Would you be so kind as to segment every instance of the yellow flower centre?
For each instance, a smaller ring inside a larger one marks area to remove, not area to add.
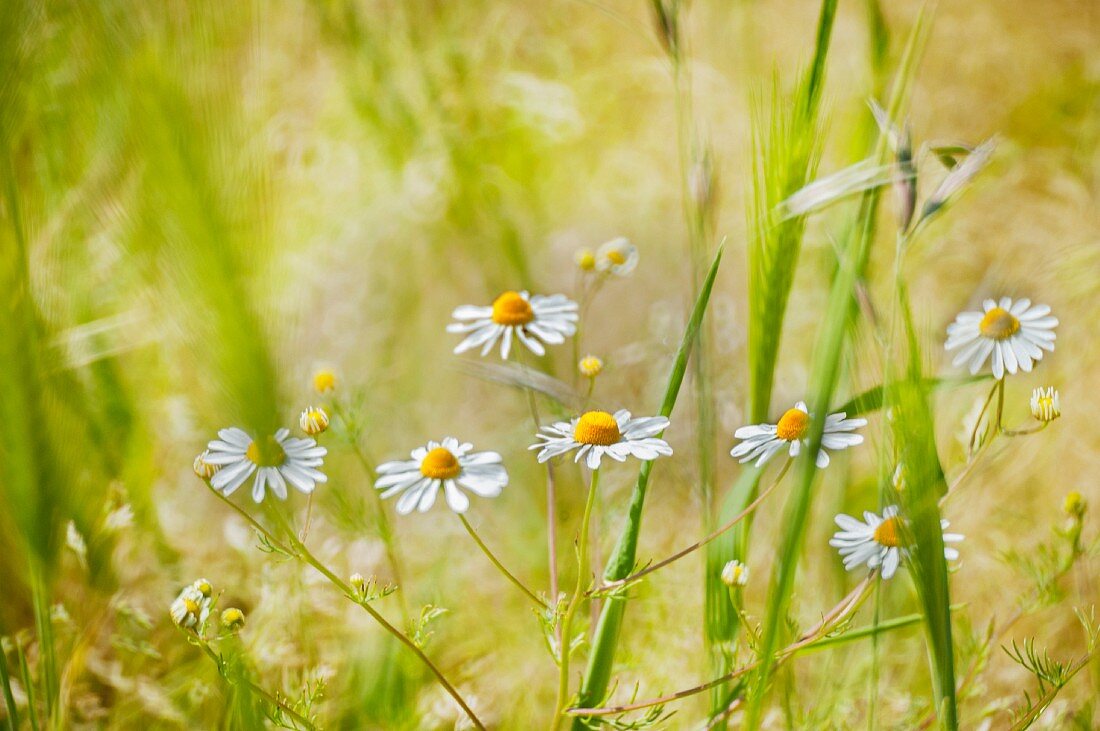
[[[184,598],[183,603],[186,610],[188,614],[197,614],[199,611],[199,607],[197,603],[193,600],[189,598]]]
[[[331,370],[320,370],[313,376],[313,384],[316,392],[323,394],[336,389],[336,376]]]
[[[493,302],[491,320],[497,324],[511,326],[525,325],[534,319],[534,314],[529,302],[515,291],[506,291]]]
[[[876,528],[873,535],[873,539],[880,545],[888,547],[897,547],[901,546],[901,536],[899,530],[899,519],[895,516],[882,521]]]
[[[286,455],[278,441],[269,436],[261,442],[257,440],[252,441],[246,451],[246,458],[260,467],[277,467],[284,463]]]
[[[797,408],[792,408],[785,412],[777,423],[777,436],[781,439],[787,441],[795,441],[803,438],[807,432],[810,420],[807,413]]]
[[[422,461],[420,467],[420,471],[423,476],[432,479],[453,479],[461,473],[461,467],[457,459],[452,452],[443,447],[438,447],[429,451]]]
[[[594,253],[591,250],[585,249],[577,252],[575,256],[575,260],[579,268],[583,271],[592,271],[596,266],[596,258]]]
[[[1009,312],[999,307],[994,307],[985,314],[979,325],[980,334],[988,338],[998,340],[1004,340],[1015,334],[1020,328],[1020,321]]]
[[[602,360],[596,356],[590,355],[582,359],[579,364],[579,369],[583,376],[594,378],[602,372],[603,364]]]
[[[205,581],[200,581],[195,583],[194,587],[204,596],[209,597],[212,593],[212,586],[209,582]]]
[[[574,439],[579,443],[592,445],[607,446],[618,443],[621,439],[621,434],[616,420],[611,414],[601,411],[590,411],[581,416],[574,429]]]
[[[607,253],[607,257],[610,262],[615,265],[623,265],[626,261],[626,257],[623,251],[618,249],[613,249]]]

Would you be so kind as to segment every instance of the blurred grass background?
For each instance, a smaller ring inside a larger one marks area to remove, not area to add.
[[[294,693],[308,677],[330,678],[321,717],[328,728],[443,728],[454,724],[454,708],[368,621],[309,572],[256,551],[245,527],[205,493],[190,464],[215,429],[235,422],[260,431],[290,422],[313,397],[308,378],[318,366],[332,366],[365,415],[364,447],[375,460],[399,458],[426,439],[452,434],[503,453],[513,481],[499,501],[475,503],[470,519],[528,583],[545,588],[543,477],[525,448],[533,436],[523,398],[458,371],[444,327],[454,305],[487,302],[504,288],[573,292],[572,250],[625,234],[642,249],[635,277],[609,283],[587,320],[582,349],[605,357],[596,403],[653,413],[691,301],[692,260],[682,213],[673,82],[647,3],[619,0],[530,3],[362,2],[35,2],[12,0],[0,13],[0,268],[0,457],[4,472],[0,518],[0,632],[25,647],[34,668],[49,664],[29,635],[52,606],[62,727],[217,727],[228,693],[207,661],[175,633],[166,610],[182,583],[205,575],[250,616],[244,639],[263,685]],[[963,203],[933,225],[907,263],[915,313],[934,367],[951,373],[939,343],[954,313],[991,295],[1027,296],[1050,304],[1061,320],[1057,350],[1035,372],[1008,383],[1009,421],[1025,419],[1031,386],[1058,385],[1066,415],[1040,436],[999,446],[947,512],[967,539],[952,594],[978,632],[1030,585],[1000,554],[1046,542],[1069,489],[1098,504],[1097,322],[1100,317],[1100,9],[1087,0],[940,3],[910,104],[916,139],[971,142],[1000,134],[998,157]],[[728,245],[709,314],[718,441],[715,485],[720,499],[740,471],[726,453],[747,412],[745,243],[752,181],[750,110],[775,73],[786,87],[811,54],[818,2],[692,2],[687,22],[695,127],[710,149],[718,183],[714,230]],[[525,729],[552,709],[555,673],[529,608],[476,553],[455,517],[441,509],[397,521],[410,600],[448,607],[430,649],[492,727]],[[711,672],[703,635],[702,560],[663,570],[638,589],[618,657],[619,695],[653,695],[702,682]],[[840,3],[823,100],[822,173],[862,158],[871,127],[865,101],[881,87],[869,19],[883,12],[885,69],[893,69],[917,2]],[[333,440],[311,534],[315,551],[341,572],[386,575],[362,476],[350,452]],[[878,500],[870,448],[821,480],[794,605],[803,625],[851,586],[827,540],[834,511],[873,508]],[[771,416],[805,395],[814,334],[828,289],[837,221],[827,215],[811,219],[787,312]],[[703,508],[693,482],[691,400],[682,399],[668,436],[679,455],[656,466],[639,557],[662,557],[699,533]],[[830,650],[795,663],[794,717],[810,727],[848,727],[862,718],[869,653]],[[914,628],[882,638],[880,728],[907,728],[930,696],[922,635]],[[1095,556],[1070,578],[1065,601],[1020,624],[1013,636],[1035,635],[1066,656],[1081,644],[1071,606],[1096,600]],[[960,389],[939,396],[939,453],[950,473],[965,459],[960,422],[984,393]],[[964,718],[1016,701],[1025,673],[996,651]],[[781,512],[775,502],[756,514],[748,604],[760,608]],[[610,550],[635,473],[621,468],[603,476],[600,556]],[[841,398],[878,382],[874,350],[858,340]],[[1055,727],[1096,692],[1097,672],[1066,689],[1045,721]],[[583,496],[579,474],[561,470],[562,521],[575,525]],[[915,611],[908,584],[894,581],[883,594],[890,613]],[[707,710],[703,695],[681,704],[669,725],[686,728]],[[566,346],[549,359],[559,375],[573,368]],[[871,269],[888,267],[892,246],[876,247]]]

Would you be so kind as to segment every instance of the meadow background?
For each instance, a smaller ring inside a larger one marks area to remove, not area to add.
[[[678,115],[688,115],[693,157],[710,161],[706,262],[721,239],[726,249],[707,315],[715,452],[713,496],[696,489],[697,413],[686,386],[666,435],[677,454],[654,467],[638,558],[661,558],[695,538],[742,470],[727,452],[749,415],[747,254],[753,193],[753,118],[774,85],[789,91],[812,55],[820,4],[806,0],[695,1],[681,8],[683,56],[691,87],[678,93],[651,4],[640,0],[557,0],[547,3],[319,0],[311,2],[11,2],[0,9],[0,471],[0,629],[17,705],[26,705],[19,655],[37,678],[43,632],[56,646],[56,728],[212,728],[231,725],[227,684],[169,620],[167,608],[183,584],[204,575],[248,616],[241,638],[260,685],[296,696],[305,682],[327,679],[317,721],[326,728],[453,728],[458,709],[368,617],[308,569],[255,550],[254,536],[192,474],[192,459],[221,426],[290,424],[313,401],[312,373],[330,367],[362,420],[361,448],[376,461],[403,458],[411,448],[449,434],[503,454],[512,482],[499,500],[476,500],[468,517],[498,554],[533,587],[546,590],[544,473],[527,450],[534,432],[522,393],[470,375],[444,328],[455,305],[488,302],[504,289],[575,293],[574,250],[626,235],[642,254],[633,277],[609,281],[587,314],[580,351],[598,353],[608,365],[595,384],[595,403],[655,414],[694,296]],[[966,643],[1034,588],[1018,557],[1049,543],[1069,491],[1098,506],[1100,315],[1100,6],[1089,0],[939,2],[907,105],[915,139],[975,143],[997,134],[997,155],[960,202],[931,224],[905,265],[928,372],[960,376],[941,348],[947,323],[988,296],[1024,296],[1050,305],[1060,320],[1057,351],[1007,385],[1006,421],[1024,423],[1032,386],[1057,385],[1065,415],[1036,437],[1000,441],[944,512],[966,539],[952,586],[960,667],[966,669]],[[440,504],[429,514],[396,518],[409,604],[445,606],[428,649],[492,728],[542,727],[553,707],[557,675],[528,602],[497,574]],[[823,650],[784,666],[764,724],[797,728],[914,728],[930,709],[929,663],[919,625],[879,637],[877,719],[868,721],[869,642]],[[821,96],[820,173],[833,172],[866,156],[876,133],[866,100],[885,99],[920,2],[840,2]],[[713,677],[704,635],[704,559],[698,555],[659,572],[635,589],[615,666],[619,700],[667,693]],[[855,585],[828,544],[834,513],[877,508],[875,452],[882,416],[872,415],[866,444],[819,476],[794,591],[793,618],[804,627]],[[842,207],[809,218],[782,334],[769,419],[808,394],[813,351],[836,262]],[[391,578],[374,526],[371,486],[348,446],[327,433],[329,483],[316,492],[309,544],[337,572]],[[1055,657],[1076,657],[1084,643],[1073,609],[1096,602],[1100,570],[1095,553],[1078,562],[1052,603],[1017,623],[1003,642],[1033,637]],[[1032,678],[995,646],[973,692],[961,700],[962,727],[1006,728]],[[935,393],[938,453],[950,476],[965,463],[966,417],[987,391],[975,385]],[[761,615],[782,529],[782,494],[756,512],[745,606]],[[1100,670],[1093,661],[1038,721],[1045,728],[1099,728]],[[605,470],[597,511],[596,567],[612,548],[637,471],[631,465]],[[882,381],[874,343],[858,334],[844,354],[836,404]],[[579,471],[559,470],[563,587],[575,569],[568,546],[585,498]],[[890,296],[893,200],[884,195],[881,232],[872,251],[869,298]],[[907,577],[896,577],[882,592],[886,617],[919,611]],[[704,693],[673,705],[667,728],[696,728],[709,710]],[[553,349],[542,367],[566,380],[575,366],[570,345]],[[396,618],[396,597],[376,605]]]

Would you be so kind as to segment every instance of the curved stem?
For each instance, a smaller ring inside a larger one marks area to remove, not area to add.
[[[471,537],[490,561],[507,579],[544,610],[549,605],[526,586],[501,563],[480,537],[467,519],[464,514],[457,514],[463,525]]]
[[[793,461],[789,456],[783,467],[770,486],[763,491],[742,511],[725,524],[704,538],[669,557],[640,570],[633,574],[622,579],[605,584],[592,590],[590,594],[615,589],[634,582],[653,572],[670,564],[690,554],[721,536],[725,532],[731,529],[756,509],[784,477]]]
[[[592,473],[578,541],[578,570],[576,586],[567,608],[561,624],[561,640],[559,644],[560,664],[558,696],[554,716],[550,727],[552,731],[558,727],[562,719],[569,696],[569,672],[571,649],[571,631],[573,619],[584,595],[584,590],[590,571],[588,556],[589,528],[592,511],[599,483],[600,471],[598,467]]]
[[[273,546],[291,557],[294,553],[280,541],[274,537],[270,531],[253,517],[246,511],[216,489],[212,487],[208,481],[204,480],[211,492],[220,500],[227,505],[237,513],[257,531],[263,535]]]

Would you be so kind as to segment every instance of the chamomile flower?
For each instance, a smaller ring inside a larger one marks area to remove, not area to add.
[[[852,571],[863,565],[872,569],[881,568],[883,579],[891,579],[908,551],[904,543],[903,529],[896,505],[885,508],[881,517],[870,511],[864,511],[864,522],[845,514],[837,514],[835,521],[841,530],[834,534],[829,544],[838,549],[847,571]],[[964,539],[961,534],[943,533],[943,543],[957,543]],[[959,553],[955,547],[945,546],[944,551],[945,558],[953,561],[958,559]],[[949,527],[949,521],[941,520],[941,531]]]
[[[210,485],[226,496],[231,495],[255,472],[252,494],[253,501],[261,503],[268,488],[281,500],[287,499],[287,483],[304,493],[311,493],[318,483],[325,483],[328,477],[318,470],[328,449],[317,445],[314,439],[292,438],[288,429],[279,429],[273,436],[255,440],[240,428],[229,428],[218,431],[219,439],[209,442],[204,462],[221,467],[210,479]]]
[[[796,457],[807,440],[811,419],[805,402],[799,401],[794,407],[786,411],[776,424],[760,424],[741,427],[734,434],[735,438],[744,440],[731,450],[731,455],[743,463],[756,459],[756,467],[762,466],[777,453],[787,448],[790,457]],[[818,468],[825,468],[829,463],[830,459],[826,449],[837,451],[861,444],[864,440],[862,435],[853,433],[855,429],[865,426],[868,422],[862,418],[847,419],[844,411],[827,416],[816,462]]]
[[[212,609],[214,601],[211,591],[203,592],[198,585],[205,580],[199,580],[183,589],[171,605],[169,612],[172,620],[177,626],[187,629],[192,629],[206,621]],[[209,583],[205,583],[205,587],[209,587]]]
[[[508,475],[502,463],[502,456],[495,452],[472,452],[472,443],[461,443],[453,437],[446,437],[441,442],[429,441],[426,446],[413,449],[410,460],[388,462],[379,466],[375,488],[384,491],[380,496],[384,499],[400,494],[396,504],[397,513],[404,515],[416,509],[424,513],[434,505],[438,492],[443,489],[448,506],[456,513],[464,513],[471,503],[464,490],[486,498],[498,497],[508,482]]]
[[[567,422],[558,422],[550,426],[542,426],[537,438],[543,441],[528,448],[541,450],[537,456],[538,462],[543,463],[556,456],[577,450],[574,462],[585,456],[587,466],[593,470],[598,469],[605,454],[622,463],[630,455],[646,462],[673,453],[667,442],[655,436],[668,427],[670,421],[663,416],[632,418],[629,411],[621,410],[612,414],[602,411],[590,411]]]
[[[991,356],[993,373],[995,379],[1002,379],[1005,373],[1014,374],[1019,370],[1030,373],[1034,363],[1042,359],[1044,350],[1054,351],[1055,329],[1058,319],[1049,315],[1050,307],[1046,305],[1032,305],[1029,299],[1014,300],[1003,296],[999,301],[988,299],[983,302],[983,312],[962,312],[947,329],[946,351],[959,349],[953,360],[953,366],[967,365],[972,374],[976,374]]]
[[[596,268],[602,272],[609,272],[617,276],[629,276],[636,267],[639,259],[637,247],[624,237],[620,237],[605,243],[599,247],[596,253]]]
[[[513,338],[517,339],[533,353],[540,356],[546,352],[543,344],[560,344],[575,333],[578,316],[578,305],[563,294],[530,296],[526,291],[505,291],[489,306],[464,305],[455,309],[452,316],[458,321],[447,326],[447,332],[467,334],[453,351],[458,354],[480,346],[482,356],[487,355],[499,340],[501,357],[507,359],[512,346]]]

